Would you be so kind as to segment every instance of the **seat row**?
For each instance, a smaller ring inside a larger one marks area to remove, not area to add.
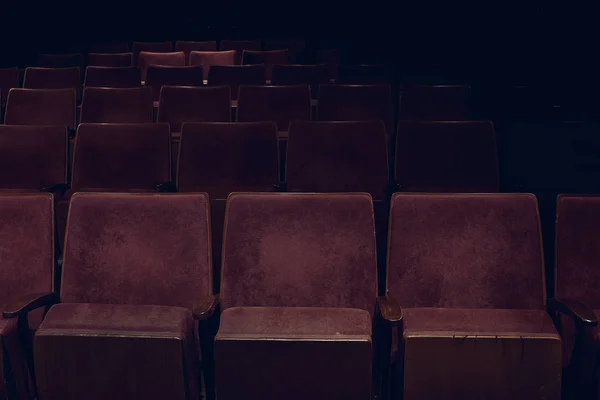
[[[54,268],[53,200],[50,194],[0,195],[0,246],[3,317],[0,322],[3,347],[2,390],[35,396],[37,383],[39,399],[198,398],[198,369],[202,368],[208,397],[221,399],[258,398],[273,399],[338,398],[367,400],[377,393],[408,399],[469,398],[560,399],[562,366],[573,365],[581,354],[594,354],[594,347],[579,348],[581,335],[570,335],[565,323],[575,323],[575,332],[594,332],[590,346],[598,346],[597,315],[580,302],[598,307],[598,247],[593,245],[600,232],[600,198],[561,196],[558,201],[557,234],[557,298],[546,302],[539,219],[535,196],[523,194],[395,194],[391,201],[385,297],[377,297],[376,254],[373,207],[369,194],[327,194],[233,193],[227,201],[220,289],[212,285],[209,197],[205,194],[139,194],[77,193],[71,202],[61,271]],[[597,365],[585,364],[587,376],[595,376]],[[40,307],[50,308],[44,316],[31,312]],[[23,365],[29,365],[32,384]],[[577,350],[568,350],[574,339]]]

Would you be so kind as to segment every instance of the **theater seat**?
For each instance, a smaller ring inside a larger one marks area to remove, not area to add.
[[[145,85],[152,88],[153,96],[153,100],[157,102],[160,98],[161,88],[166,85],[175,86],[192,86],[199,87],[203,86],[203,68],[200,66],[165,66],[149,65],[147,71]]]
[[[244,50],[261,51],[261,40],[221,40],[219,46],[219,51],[225,51],[236,50],[236,56],[235,60],[237,65],[241,64],[242,60],[242,54]]]
[[[133,65],[133,53],[129,52],[123,53],[114,53],[110,54],[100,53],[89,53],[87,65],[90,66],[118,67],[128,67]]]
[[[190,65],[190,54],[195,51],[199,51],[203,52],[205,51],[212,52],[216,52],[217,48],[217,44],[216,41],[177,41],[175,45],[175,51],[180,52],[184,52],[186,57],[186,65]]]
[[[91,66],[86,68],[86,73],[84,81],[84,87],[96,87],[119,88],[133,88],[141,86],[141,71],[139,67],[103,67]]]
[[[76,123],[76,94],[74,89],[23,89],[15,88],[10,90],[7,101],[5,117],[5,124],[10,125],[59,125],[66,126],[70,129],[75,129]]]
[[[259,64],[264,65],[266,74],[265,77],[267,82],[270,82],[272,77],[272,70],[275,65],[284,65],[290,63],[289,54],[287,49],[283,50],[259,51],[248,50],[244,50],[242,56],[242,65],[255,65]]]
[[[148,67],[152,65],[157,66],[185,66],[186,62],[185,54],[182,52],[151,52],[143,51],[139,53],[138,65],[141,69],[142,73],[142,81],[146,81],[146,75]]]
[[[71,88],[75,90],[78,100],[81,96],[81,73],[79,67],[63,68],[36,68],[30,67],[25,70],[23,86],[24,88],[33,89],[62,89]]]
[[[150,87],[128,88],[108,88],[86,87],[83,93],[80,121],[82,123],[150,123],[154,121],[153,112],[152,90]]]
[[[235,65],[235,49],[230,51],[192,51],[189,58],[189,65],[195,66],[200,64],[203,68],[204,80],[208,80],[210,68],[214,65]]]
[[[208,75],[208,86],[230,86],[232,99],[232,105],[237,106],[238,94],[240,85],[265,85],[265,67],[261,65],[248,65],[244,66],[238,65],[219,65],[213,64],[210,68]]]

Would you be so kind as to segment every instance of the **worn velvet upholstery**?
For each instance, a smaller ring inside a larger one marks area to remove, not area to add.
[[[217,52],[217,45],[216,41],[177,41],[175,45],[175,51],[180,52],[184,52],[186,59],[186,65],[190,65],[190,54],[194,51],[206,51]]]
[[[145,81],[147,74],[147,70],[150,65],[165,66],[185,66],[186,60],[185,53],[181,52],[153,52],[141,51],[138,56],[138,64],[142,71],[142,80]]]
[[[292,121],[311,121],[311,102],[310,87],[307,85],[297,85],[295,86],[240,86],[238,104],[237,120],[240,122],[273,121],[277,123],[278,130],[285,131],[289,129],[289,123]]]
[[[468,120],[472,119],[472,97],[470,85],[434,85],[430,86],[422,85],[404,85],[400,100],[400,106],[399,119],[406,120],[434,120],[443,121]]]
[[[138,65],[139,54],[143,51],[147,52],[160,53],[165,53],[172,52],[172,42],[133,42],[132,47],[132,51],[134,55],[134,65]]]
[[[74,130],[76,123],[76,94],[74,89],[20,89],[16,88],[10,90],[8,97],[5,115],[5,124],[10,125],[62,125]]]
[[[385,123],[387,134],[392,136],[393,130],[393,117],[392,96],[390,86],[384,85],[320,85],[318,97],[317,119],[321,121],[350,121],[373,120],[380,120]]]
[[[128,67],[133,65],[133,52],[126,52],[122,53],[88,53],[87,64],[89,66],[119,67]]]
[[[199,66],[158,66],[152,65],[148,67],[146,76],[145,85],[151,87],[153,92],[153,100],[158,101],[159,100],[161,88],[165,85],[180,86],[194,86],[199,87],[203,86],[203,67]]]
[[[260,40],[221,40],[219,46],[219,51],[225,51],[236,50],[236,55],[235,60],[238,65],[242,63],[242,54],[244,50],[249,50],[260,51],[262,46]]]
[[[81,110],[80,123],[146,123],[153,122],[153,107],[152,90],[150,87],[128,88],[101,88],[89,87],[84,90]]]
[[[76,92],[78,97],[80,96],[81,88],[81,72],[79,67],[61,68],[36,68],[30,67],[25,69],[23,87],[30,89],[60,89],[73,88]]]
[[[84,82],[84,87],[97,87],[120,88],[133,88],[141,86],[141,69],[138,67],[127,66],[129,67],[101,67],[91,66],[86,68],[86,74]]]
[[[229,86],[213,87],[167,86],[163,86],[160,95],[158,114],[158,122],[169,122],[172,132],[181,132],[183,122],[228,122],[231,120],[230,97],[230,90]]]
[[[210,68],[214,65],[235,65],[235,57],[236,53],[235,50],[225,51],[199,51],[195,50],[190,53],[189,60],[189,65],[201,65],[203,68],[203,75],[205,80],[208,80]]]
[[[388,85],[392,83],[392,68],[388,65],[360,64],[361,65],[340,64],[338,71],[338,75],[336,83],[348,85]]]
[[[66,126],[30,126],[0,125],[0,190],[7,189],[39,190],[50,185],[66,183],[67,177],[68,155],[68,134]]]
[[[316,98],[318,93],[318,85],[329,83],[329,71],[327,65],[321,64],[323,65],[277,65],[273,66],[272,73],[271,84],[276,85],[302,85],[307,84],[311,85],[311,94],[313,98]]]
[[[397,134],[395,174],[396,180],[401,186],[401,190],[411,192],[499,192],[498,163],[494,127],[490,121],[441,122],[409,121],[400,121]]]
[[[265,67],[262,65],[247,65],[243,66],[239,65],[219,65],[213,64],[208,74],[208,86],[221,86],[225,85],[230,86],[231,92],[232,100],[237,100],[240,85],[265,85]]]
[[[79,53],[73,53],[71,54],[40,54],[38,58],[38,66],[45,68],[56,68],[83,67],[83,55]]]
[[[291,63],[289,59],[290,56],[286,48],[283,50],[258,51],[252,50],[244,50],[242,56],[242,64],[247,65],[255,65],[260,64],[265,65],[266,80],[270,82],[272,75],[272,70],[274,65],[283,65]]]
[[[6,103],[6,102],[10,89],[20,87],[19,78],[19,68],[0,68],[0,107],[3,107]]]

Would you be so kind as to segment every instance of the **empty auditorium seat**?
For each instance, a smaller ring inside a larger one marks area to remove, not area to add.
[[[235,49],[230,51],[192,51],[190,55],[189,62],[190,65],[202,65],[204,72],[204,79],[208,80],[210,68],[214,65],[235,65]]]
[[[322,84],[326,84],[330,82],[328,67],[325,65],[274,65],[272,71],[271,85],[298,85],[307,84],[311,85],[311,94],[313,98],[316,98],[318,93],[318,85]]]
[[[272,121],[276,122],[279,131],[287,131],[290,121],[311,121],[311,104],[310,87],[307,85],[285,86],[250,86],[242,85],[239,89],[237,120],[241,122]]]
[[[238,399],[242,397],[272,399],[340,398],[347,399],[371,399],[372,333],[372,315],[376,294],[376,259],[372,204],[368,194],[296,194],[236,193],[229,196],[224,238],[220,325],[215,342],[215,361],[217,394],[220,400]]]
[[[303,40],[283,39],[273,39],[265,41],[265,50],[287,50],[291,62],[296,63],[300,63],[304,61],[304,52],[306,48],[306,44]]]
[[[93,400],[112,398],[165,398],[183,400],[199,398],[198,350],[195,324],[212,314],[217,301],[212,295],[208,197],[204,194],[137,194],[77,193],[72,198],[64,253],[60,302],[51,308],[36,334],[34,346],[36,374],[41,398],[82,398]]]
[[[459,120],[470,120],[472,117],[472,105],[471,90],[470,86],[464,85],[404,85],[400,100],[400,104],[399,119],[408,120],[446,120],[450,121]]]
[[[143,51],[148,52],[161,53],[159,52],[165,53],[172,52],[172,42],[133,42],[132,47],[132,51],[134,55],[134,65],[138,65],[138,58],[139,54]]]
[[[419,121],[400,121],[396,141],[395,178],[400,190],[411,192],[477,192],[484,193],[499,191],[498,163],[494,127],[490,121],[441,122]]]
[[[397,391],[392,398],[396,398],[403,393],[405,400],[450,398],[523,399],[560,399],[561,343],[553,323],[545,309],[545,283],[540,226],[536,198],[531,194],[488,194],[395,194],[391,202],[386,304],[396,304],[402,308],[402,324],[393,357],[396,368],[393,383]]]
[[[129,52],[123,53],[88,53],[87,64],[89,66],[119,67],[128,67],[133,65],[133,53]]]
[[[38,67],[49,68],[65,68],[76,67],[83,68],[83,55],[78,53],[74,54],[41,54],[38,59]]]
[[[74,89],[20,89],[11,89],[8,96],[5,117],[5,124],[10,125],[61,125],[66,126],[70,129],[74,129],[76,124],[76,94]]]
[[[124,42],[107,42],[105,43],[93,43],[88,46],[88,53],[125,53],[130,51],[129,43]]]
[[[250,50],[244,50],[242,56],[242,64],[247,65],[255,65],[260,64],[265,65],[266,79],[267,83],[271,81],[272,73],[272,69],[274,65],[282,65],[289,64],[289,56],[287,50],[256,51]]]
[[[184,52],[186,56],[186,65],[190,65],[189,61],[191,52],[196,51],[217,51],[217,45],[216,41],[177,41],[175,45],[175,51],[180,52]]]
[[[141,69],[138,67],[101,67],[91,66],[86,68],[86,74],[84,82],[84,87],[97,87],[120,88],[133,88],[141,86]]]
[[[25,70],[23,86],[24,88],[33,89],[60,89],[73,88],[76,92],[78,98],[80,98],[81,92],[81,73],[79,67],[63,68],[38,68],[30,67]]]
[[[32,333],[29,329],[27,312],[37,299],[57,297],[52,294],[55,254],[53,220],[53,202],[51,194],[22,194],[20,195],[0,195],[0,235],[2,239],[0,247],[0,265],[2,276],[0,281],[1,293],[0,301],[4,315],[0,320],[0,354],[3,366],[1,370],[0,389],[0,397],[7,399],[25,400],[34,398],[36,394],[30,380],[29,367],[33,367],[31,347]],[[30,318],[36,325],[31,324],[31,328],[36,328],[40,317],[38,313]]]
[[[393,101],[390,86],[386,85],[321,85],[319,88],[317,114],[317,119],[321,121],[348,121],[371,120],[380,120],[385,123],[388,136],[393,134]]]
[[[146,73],[149,66],[185,66],[186,60],[184,52],[149,52],[143,51],[139,54],[138,63],[142,71],[142,81],[146,81]]]
[[[212,65],[208,74],[208,86],[221,86],[228,85],[231,89],[232,100],[237,101],[239,89],[240,85],[265,85],[265,67],[261,65],[249,65],[245,66],[233,65]]]
[[[355,65],[341,64],[338,69],[337,83],[342,84],[365,85],[376,85],[374,84],[388,85],[392,83],[392,68],[388,65],[371,65],[367,64],[359,65]]]
[[[152,65],[148,67],[145,81],[145,85],[152,88],[154,102],[159,100],[161,88],[165,85],[178,86],[203,86],[203,70],[202,66],[160,66]]]
[[[262,46],[260,40],[221,40],[219,47],[220,51],[236,50],[236,64],[241,64],[242,58],[242,54],[244,50],[249,50],[260,51]]]
[[[5,106],[9,91],[13,88],[20,88],[19,77],[19,72],[18,68],[0,68],[0,94],[1,92],[0,101],[0,109]]]
[[[153,122],[153,109],[152,90],[150,87],[130,88],[106,88],[86,87],[83,93],[80,121],[82,123],[140,123]]]
[[[66,126],[32,126],[0,125],[0,192],[7,191],[38,191],[56,185],[67,183],[68,150],[68,134]]]

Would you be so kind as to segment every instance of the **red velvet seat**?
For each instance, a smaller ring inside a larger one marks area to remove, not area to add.
[[[367,64],[353,65],[343,64],[339,66],[337,79],[337,83],[341,84],[362,85],[390,85],[392,82],[392,68],[388,65],[377,65]]]
[[[53,288],[54,260],[54,231],[52,194],[22,194],[0,195],[0,238],[2,238],[0,248],[0,267],[2,275],[0,282],[0,302],[3,312],[12,311],[15,307],[20,308],[25,299],[33,294],[51,292]],[[0,397],[8,399],[28,400],[36,396],[31,382],[26,361],[31,357],[31,338],[27,323],[27,315],[12,319],[0,318],[0,355],[2,362],[0,385]],[[40,314],[31,315],[32,329],[39,323]]]
[[[545,285],[540,225],[536,199],[532,194],[397,194],[392,197],[390,216],[390,234],[388,252],[387,301],[396,301],[403,309],[402,325],[398,331],[398,346],[393,383],[396,391],[402,390],[405,400],[451,398],[476,399],[560,399],[561,385],[561,341],[545,308]]]
[[[97,87],[120,88],[132,88],[141,86],[141,69],[138,67],[101,67],[91,66],[86,68],[86,74],[84,82],[84,87]]]
[[[126,42],[106,42],[102,43],[93,43],[88,46],[88,53],[124,53],[130,51],[130,45]]]
[[[237,101],[239,89],[240,85],[265,85],[265,67],[261,65],[249,65],[245,66],[233,65],[215,65],[217,64],[211,66],[208,74],[208,86],[221,86],[228,85],[231,89],[232,100]]]
[[[23,87],[29,89],[62,89],[71,88],[75,90],[78,98],[81,96],[81,73],[79,67],[63,68],[38,68],[28,67],[25,71]]]
[[[10,125],[59,125],[66,126],[70,129],[74,129],[76,124],[76,94],[74,89],[20,89],[11,89],[8,96],[5,117],[5,124]]]
[[[259,51],[249,50],[244,50],[242,56],[242,65],[255,65],[260,64],[265,65],[266,76],[265,74],[266,81],[271,81],[273,65],[284,65],[290,63],[289,54],[286,48],[283,50]]]
[[[497,154],[494,127],[490,121],[441,122],[409,121],[400,121],[396,141],[396,154],[395,173],[396,181],[400,186],[400,190],[411,192],[470,192],[489,193],[498,192],[499,188],[498,158]]]
[[[149,52],[143,51],[139,53],[138,64],[142,71],[142,81],[146,81],[147,70],[149,66],[178,66],[182,67],[186,65],[186,58],[184,52]]]
[[[18,68],[0,68],[0,109],[5,106],[9,91],[13,88],[20,88],[19,77],[19,72]]]
[[[143,51],[147,52],[160,53],[167,53],[172,52],[172,42],[133,42],[132,47],[132,51],[134,55],[134,65],[139,65],[138,62],[139,54]]]
[[[303,85],[307,84],[311,85],[311,94],[313,98],[317,97],[319,84],[329,84],[329,73],[327,65],[274,65],[272,71],[271,85]]]
[[[117,67],[128,67],[133,65],[133,53],[129,52],[122,53],[88,53],[87,64],[89,66]]]
[[[219,51],[223,51],[236,50],[236,64],[241,64],[242,58],[242,54],[244,50],[250,50],[259,51],[262,49],[261,40],[221,40],[219,46]]]
[[[216,41],[177,41],[175,45],[175,51],[180,52],[184,52],[186,57],[186,65],[190,65],[190,54],[195,51],[208,52],[217,52],[217,45]]]
[[[153,100],[158,102],[160,95],[161,89],[164,85],[177,86],[203,86],[203,68],[200,66],[160,66],[152,65],[148,67],[145,85],[151,87],[153,92]]]
[[[76,67],[83,68],[83,55],[79,53],[74,53],[72,54],[40,54],[38,58],[38,66],[45,68],[65,68]]]
[[[212,297],[208,197],[204,194],[138,194],[78,193],[73,196],[69,213],[68,233],[65,245],[60,303],[51,308],[36,334],[34,346],[36,371],[41,398],[97,399],[144,398],[195,399],[199,396],[197,339],[194,332],[194,319],[201,320],[214,310]],[[204,303],[211,304],[208,308],[197,306]]]
[[[421,85],[404,85],[400,100],[400,104],[399,119],[406,120],[432,120],[445,121],[468,120],[472,119],[472,97],[470,85],[435,85],[431,86]]]
[[[150,87],[128,88],[106,88],[86,87],[83,93],[80,120],[81,123],[144,123],[153,122],[153,109],[152,90]]]
[[[201,65],[203,68],[204,79],[208,80],[210,68],[214,65],[235,65],[235,49],[230,51],[192,51],[189,58],[189,65]]]

